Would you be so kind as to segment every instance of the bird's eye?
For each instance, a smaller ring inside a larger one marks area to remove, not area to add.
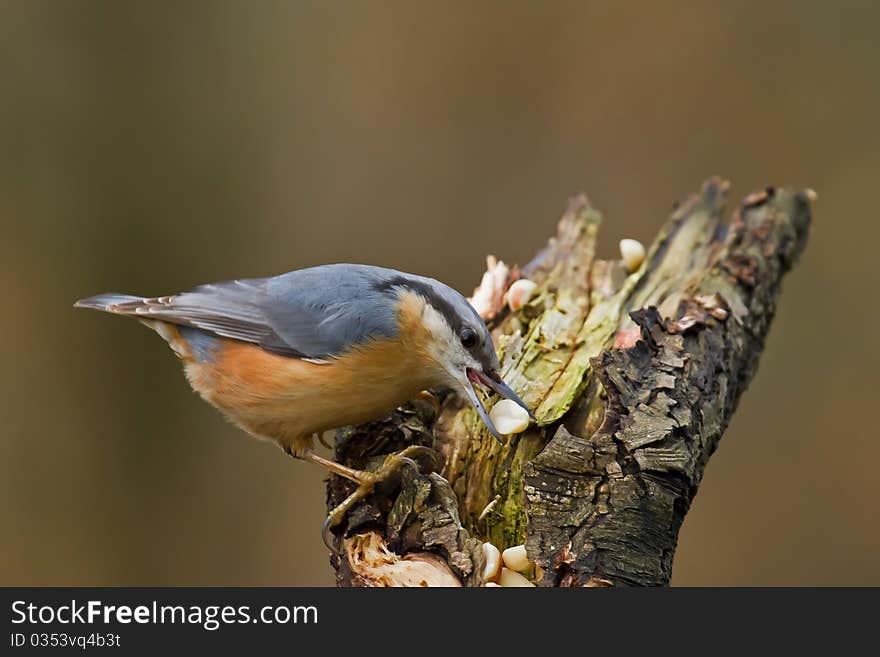
[[[477,342],[477,334],[473,329],[469,328],[464,328],[461,332],[460,337],[462,345],[466,348],[469,349],[475,346]]]

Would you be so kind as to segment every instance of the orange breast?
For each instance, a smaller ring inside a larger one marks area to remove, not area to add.
[[[237,424],[254,435],[275,440],[285,446],[291,445],[296,438],[340,426],[360,423],[383,416],[402,403],[413,398],[420,390],[436,385],[440,379],[438,366],[427,354],[419,307],[416,301],[408,300],[401,306],[400,319],[403,325],[400,338],[373,341],[322,364],[272,354],[254,345],[223,339],[212,362],[198,362],[184,357],[186,373],[193,388]]]

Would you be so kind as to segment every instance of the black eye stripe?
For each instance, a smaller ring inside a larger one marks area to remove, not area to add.
[[[419,294],[434,308],[443,315],[454,331],[460,335],[463,328],[463,321],[450,303],[434,291],[430,286],[425,283],[400,276],[392,278],[375,286],[377,290],[385,292],[399,286],[410,290]]]
[[[407,289],[420,295],[438,312],[444,317],[465,348],[471,350],[480,347],[472,353],[480,362],[487,359],[486,366],[487,370],[491,365],[490,355],[494,358],[494,350],[490,338],[486,345],[481,338],[482,332],[467,325],[466,321],[482,322],[481,318],[469,304],[465,304],[466,311],[473,317],[467,319],[463,318],[450,302],[435,291],[431,285],[421,281],[402,276],[396,276],[386,280],[382,281],[375,285],[374,289],[383,292],[390,292],[397,288]],[[473,342],[464,339],[464,332],[474,335]],[[489,355],[482,353],[487,350]]]

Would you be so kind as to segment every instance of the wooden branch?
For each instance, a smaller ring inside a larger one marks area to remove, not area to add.
[[[728,225],[721,222],[728,183],[713,178],[672,213],[638,270],[629,274],[620,263],[596,260],[594,251],[601,217],[583,195],[571,201],[554,238],[521,272],[539,286],[528,304],[516,313],[497,306],[486,310],[506,380],[534,410],[539,422],[499,447],[472,412],[455,395],[446,395],[438,415],[429,403],[417,402],[378,422],[339,431],[336,458],[356,468],[375,467],[384,455],[412,444],[431,446],[440,456],[436,473],[407,471],[353,509],[341,529],[343,555],[333,558],[339,585],[449,584],[449,574],[466,587],[482,585],[483,540],[502,548],[523,543],[535,567],[531,578],[541,586],[667,585],[679,529],[711,456],[755,370],[783,278],[806,244],[812,192],[769,189],[749,195]],[[426,571],[413,578],[410,565],[398,566],[405,576],[387,576],[387,567],[377,577],[361,556],[365,544],[382,546],[383,566],[415,560],[428,564]],[[328,505],[335,506],[351,491],[350,483],[333,476],[328,484]],[[486,277],[487,284],[506,285],[520,273]]]

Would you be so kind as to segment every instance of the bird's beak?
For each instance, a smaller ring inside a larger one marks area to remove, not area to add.
[[[483,422],[499,443],[503,445],[503,439],[491,419],[478,395],[474,384],[480,384],[489,388],[505,398],[513,401],[525,410],[533,421],[537,419],[525,403],[501,378],[497,373],[488,374],[472,368],[467,368],[466,373],[469,385],[464,387],[466,394]]]

